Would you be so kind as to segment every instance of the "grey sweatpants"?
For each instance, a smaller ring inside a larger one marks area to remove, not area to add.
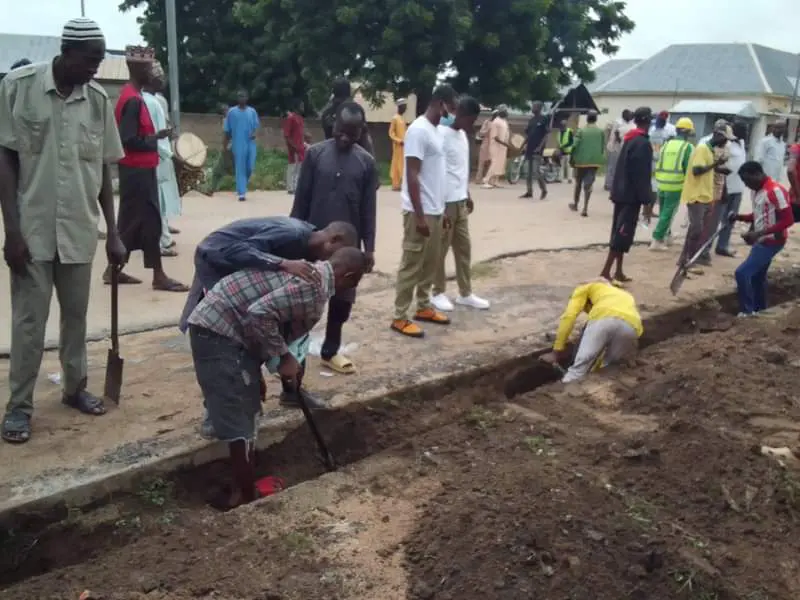
[[[296,186],[300,171],[301,165],[303,163],[299,162],[291,163],[287,164],[286,175],[286,182],[285,182],[287,191],[291,193],[295,193]]]
[[[565,384],[582,378],[590,372],[599,358],[603,355],[602,367],[628,359],[635,355],[638,348],[638,336],[636,330],[624,320],[616,318],[605,318],[588,322],[583,332],[574,361],[562,380]]]

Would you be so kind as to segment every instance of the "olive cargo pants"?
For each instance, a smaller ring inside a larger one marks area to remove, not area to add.
[[[12,325],[9,376],[10,397],[7,408],[8,413],[15,412],[31,415],[33,411],[33,395],[42,360],[46,330],[53,290],[55,290],[60,309],[60,331],[59,354],[63,375],[63,392],[71,396],[85,387],[87,371],[86,340],[86,320],[91,284],[92,264],[63,264],[57,259],[51,262],[30,262],[26,276],[11,275]]]
[[[429,236],[423,236],[416,230],[416,220],[413,212],[403,211],[403,228],[402,255],[396,282],[394,319],[399,320],[408,319],[411,305],[416,293],[417,311],[431,307],[430,294],[438,264],[442,239],[442,215],[435,216],[425,215],[425,219],[429,229]]]
[[[446,284],[445,262],[448,251],[452,247],[455,265],[456,277],[460,296],[465,297],[470,296],[472,292],[471,283],[471,243],[469,231],[469,212],[467,208],[467,200],[446,203],[445,216],[450,220],[450,227],[442,231],[442,241],[439,259],[433,286],[433,295],[445,293]]]

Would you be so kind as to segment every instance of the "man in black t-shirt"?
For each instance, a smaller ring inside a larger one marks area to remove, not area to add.
[[[542,155],[549,131],[549,119],[542,112],[542,102],[534,101],[531,106],[532,114],[526,129],[526,140],[523,146],[528,169],[527,178],[527,191],[521,198],[533,198],[533,180],[537,180],[541,193],[541,199],[545,198],[548,192],[546,184],[540,173],[542,162]]]

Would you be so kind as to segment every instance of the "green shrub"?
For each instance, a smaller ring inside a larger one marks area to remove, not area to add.
[[[285,176],[288,159],[287,153],[282,150],[258,148],[255,168],[248,187],[250,191],[259,190],[264,191],[285,190]],[[219,189],[223,191],[235,191],[235,180],[232,172],[221,177]],[[378,166],[381,185],[390,185],[389,164],[379,162]],[[220,151],[216,150],[209,150],[207,165],[214,165],[219,158]]]

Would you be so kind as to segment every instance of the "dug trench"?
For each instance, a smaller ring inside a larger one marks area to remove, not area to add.
[[[409,467],[387,481],[362,481],[372,495],[401,496],[420,493],[410,523],[399,540],[387,540],[379,556],[404,570],[406,587],[374,595],[380,584],[367,575],[346,579],[328,576],[340,561],[314,544],[323,537],[311,524],[288,532],[258,524],[258,513],[289,513],[279,495],[225,516],[212,512],[202,501],[226,473],[222,461],[140,482],[133,489],[88,506],[64,508],[56,514],[17,515],[0,536],[0,595],[16,598],[73,598],[72,590],[89,587],[118,598],[438,598],[592,598],[789,600],[799,595],[800,540],[793,534],[800,509],[800,477],[795,477],[791,455],[779,461],[752,451],[763,446],[795,448],[800,427],[800,403],[793,386],[800,373],[800,309],[734,324],[735,297],[727,295],[648,319],[637,364],[599,374],[576,386],[549,385],[553,373],[529,368],[531,356],[462,377],[318,416],[319,425],[339,464],[347,470],[376,455],[390,455]],[[280,475],[291,488],[325,473],[307,428],[301,426],[258,455],[263,474]],[[774,283],[771,292],[774,302],[788,302],[800,296],[800,284],[792,272]],[[416,491],[423,481],[432,482],[426,495]]]

